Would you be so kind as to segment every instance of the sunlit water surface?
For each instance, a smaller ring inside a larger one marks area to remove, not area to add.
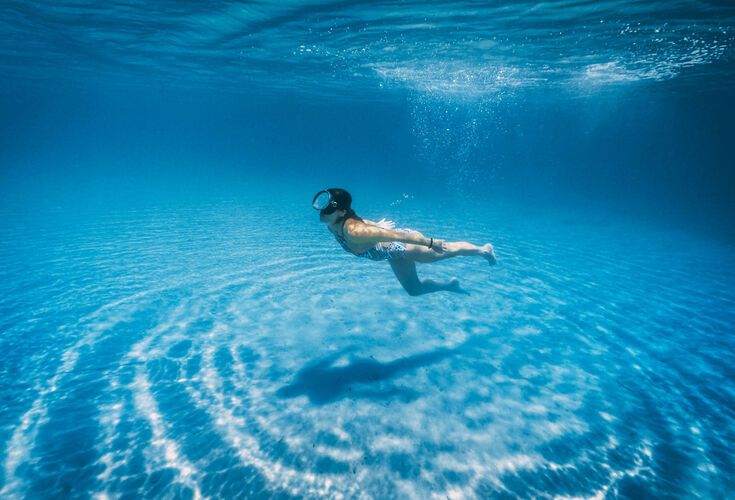
[[[689,71],[692,84],[700,88],[717,85],[725,67],[710,67],[711,63],[732,61],[735,44],[735,10],[728,2],[689,0],[563,2],[389,1],[365,3],[292,0],[280,2],[148,2],[145,7],[127,2],[29,2],[9,0],[0,25],[6,36],[0,43],[0,65],[9,75],[45,79],[58,75],[75,80],[142,86],[157,85],[244,90],[253,85],[329,96],[377,92],[396,87],[460,97],[506,94],[529,88],[552,88],[573,94],[585,93],[603,86],[667,80]]]

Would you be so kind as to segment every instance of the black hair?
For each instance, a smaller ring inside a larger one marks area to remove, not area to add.
[[[339,220],[344,220],[352,218],[362,221],[363,219],[359,217],[351,207],[352,197],[346,190],[339,188],[328,188],[327,190],[332,196],[333,200],[337,202],[337,209],[341,209],[346,211],[345,215]]]

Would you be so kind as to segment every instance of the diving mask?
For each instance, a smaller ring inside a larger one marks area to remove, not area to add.
[[[337,202],[329,191],[324,190],[317,193],[314,197],[312,202],[312,206],[315,210],[319,210],[321,214],[326,215],[330,214],[336,211],[338,207],[338,203]]]

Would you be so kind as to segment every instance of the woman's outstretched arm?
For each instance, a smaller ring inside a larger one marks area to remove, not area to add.
[[[374,245],[380,242],[384,242],[395,241],[416,244],[422,246],[433,247],[432,242],[436,243],[440,241],[425,237],[424,235],[417,231],[405,232],[407,231],[397,231],[386,229],[376,226],[358,222],[359,221],[349,221],[345,226],[345,237],[349,243],[357,245]]]

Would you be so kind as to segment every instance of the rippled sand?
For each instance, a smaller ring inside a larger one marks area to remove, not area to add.
[[[0,496],[9,498],[76,495],[202,497],[474,497],[554,495],[720,495],[735,488],[733,342],[735,290],[732,247],[625,221],[508,209],[481,214],[405,212],[399,223],[447,238],[494,243],[500,263],[492,268],[482,259],[464,257],[419,267],[420,277],[460,278],[470,296],[439,293],[410,298],[400,287],[386,263],[374,263],[345,254],[309,210],[281,212],[227,203],[188,210],[140,210],[73,221],[54,216],[43,220],[9,215],[0,240],[1,289],[0,445],[3,449]]]

